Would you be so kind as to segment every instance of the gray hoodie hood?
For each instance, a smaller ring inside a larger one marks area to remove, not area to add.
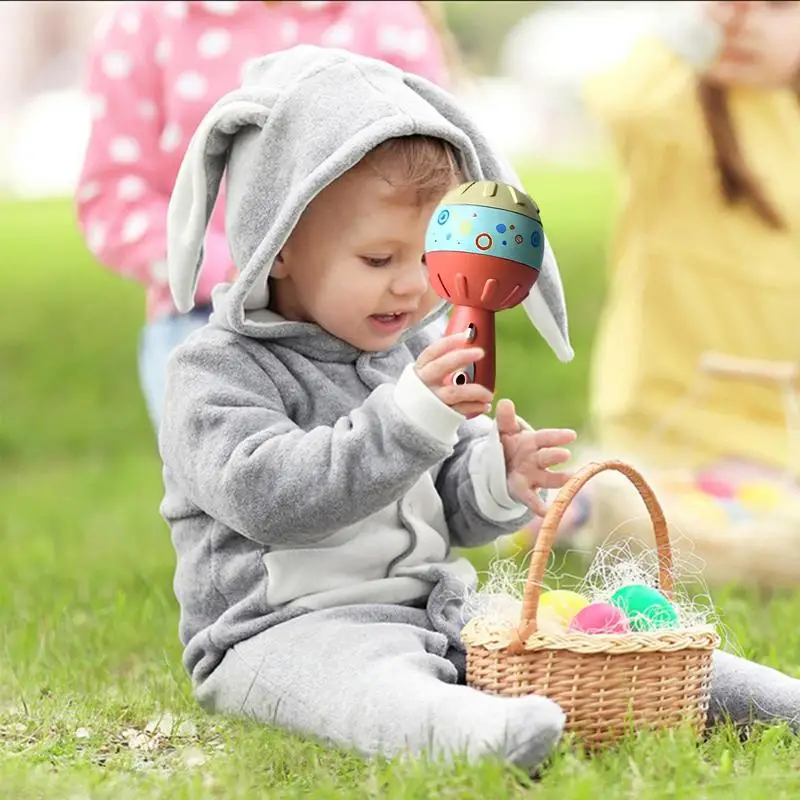
[[[437,137],[450,143],[458,152],[465,180],[501,180],[524,190],[519,180],[452,96],[427,80],[380,61],[338,50],[303,45],[250,62],[241,88],[224,95],[208,112],[193,136],[179,170],[168,211],[168,256],[170,289],[179,312],[191,310],[202,261],[206,229],[226,173],[226,229],[233,260],[240,272],[236,282],[219,286],[213,294],[215,323],[248,337],[264,338],[290,334],[308,323],[285,323],[283,335],[276,330],[276,316],[268,311],[268,277],[274,261],[307,205],[319,192],[353,166],[370,151],[387,139],[417,134]],[[554,253],[546,241],[543,265],[537,283],[523,305],[534,325],[562,362],[572,358],[563,290]],[[442,303],[422,324],[441,314],[447,305]]]

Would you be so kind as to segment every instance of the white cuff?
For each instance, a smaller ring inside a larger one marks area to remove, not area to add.
[[[412,364],[408,364],[402,373],[394,391],[395,402],[403,414],[430,436],[447,445],[453,446],[458,442],[457,431],[466,418],[445,404],[421,381]]]
[[[516,501],[508,493],[505,459],[496,421],[493,421],[492,429],[487,438],[474,447],[469,464],[469,470],[479,510],[486,518],[499,522],[506,522],[519,518],[530,511],[527,506]],[[522,419],[518,418],[521,425],[527,429],[531,428]]]
[[[657,23],[658,27],[654,34],[675,53],[698,71],[706,69],[717,57],[723,44],[723,34],[717,25],[705,17],[703,12],[696,4],[689,3],[676,9],[664,19]]]

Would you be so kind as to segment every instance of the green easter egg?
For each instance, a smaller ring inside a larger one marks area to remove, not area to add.
[[[610,603],[621,609],[627,616],[632,630],[638,632],[652,631],[678,627],[679,621],[675,608],[661,592],[645,585],[637,584],[631,584],[620,588],[611,596]]]

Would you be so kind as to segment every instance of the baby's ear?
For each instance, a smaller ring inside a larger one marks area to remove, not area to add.
[[[167,218],[167,252],[170,289],[177,309],[183,313],[191,311],[203,258],[203,244],[208,224],[217,200],[222,179],[236,132],[247,126],[263,127],[267,120],[274,98],[270,96],[254,98],[252,92],[236,91],[228,94],[211,108],[194,133],[180,167],[169,203]]]
[[[280,279],[285,278],[288,272],[283,253],[282,249],[277,255],[270,271],[270,278]]]

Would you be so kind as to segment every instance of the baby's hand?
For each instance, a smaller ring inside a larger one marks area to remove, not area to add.
[[[562,447],[577,438],[575,431],[568,429],[545,429],[537,431],[525,430],[517,419],[513,401],[505,399],[498,402],[496,412],[496,422],[505,457],[508,491],[512,498],[526,505],[536,514],[544,516],[546,508],[538,493],[539,488],[561,488],[571,476],[565,472],[550,472],[548,468],[565,463],[570,457],[570,452]]]
[[[418,376],[441,401],[463,415],[467,416],[486,413],[491,406],[492,394],[488,389],[479,384],[470,382],[459,386],[452,383],[452,375],[481,359],[485,354],[481,348],[468,346],[463,332],[443,337],[427,347],[418,357],[415,367]]]

